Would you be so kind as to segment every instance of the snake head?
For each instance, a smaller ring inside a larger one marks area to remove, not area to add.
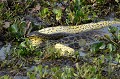
[[[47,34],[41,33],[37,31],[33,31],[35,32],[31,32],[31,33],[27,35],[27,37],[31,42],[33,46],[42,45],[43,45],[43,42],[44,44],[46,40],[56,40],[66,36],[69,36],[71,34],[67,33],[59,33],[51,34]]]

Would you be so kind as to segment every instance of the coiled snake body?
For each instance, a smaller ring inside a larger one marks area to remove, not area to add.
[[[30,40],[33,46],[39,45],[40,46],[44,46],[47,40],[48,42],[49,40],[49,45],[54,45],[56,49],[60,49],[65,52],[66,51],[70,52],[74,52],[76,48],[77,49],[81,48],[81,46],[87,46],[85,45],[90,44],[91,40],[92,42],[94,41],[95,43],[95,36],[97,35],[101,35],[101,32],[100,31],[96,31],[96,29],[100,29],[111,25],[114,24],[120,24],[120,22],[116,21],[103,21],[95,23],[90,23],[81,25],[73,26],[60,26],[45,28],[38,31],[33,32],[28,35],[28,37]]]

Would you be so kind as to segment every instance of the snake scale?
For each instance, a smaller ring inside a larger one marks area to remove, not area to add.
[[[85,24],[74,26],[62,26],[50,27],[42,29],[41,30],[32,32],[27,36],[31,42],[33,46],[45,46],[46,44],[47,41],[48,42],[49,40],[49,43],[47,43],[48,44],[51,46],[51,45],[55,45],[53,46],[57,49],[61,49],[64,53],[66,51],[70,53],[76,51],[74,50],[79,49],[83,46],[89,45],[91,41],[93,42],[97,41],[95,39],[97,35],[101,35],[101,32],[100,31],[96,31],[97,29],[101,29],[102,28],[107,27],[114,24],[120,24],[120,22],[118,21],[102,21],[95,23],[91,23]]]

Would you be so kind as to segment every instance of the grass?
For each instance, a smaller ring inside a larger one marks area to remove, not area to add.
[[[87,55],[84,57],[79,56],[78,52],[74,53],[73,56],[61,56],[59,50],[56,51],[53,47],[45,48],[47,49],[42,49],[36,48],[31,45],[29,41],[26,37],[26,34],[30,31],[38,30],[39,29],[44,28],[48,23],[48,26],[67,25],[75,25],[87,23],[98,20],[99,16],[103,15],[107,16],[110,12],[114,11],[118,16],[119,12],[119,3],[117,0],[113,0],[113,4],[104,0],[96,0],[96,5],[90,0],[91,1],[81,0],[71,0],[73,1],[68,0],[60,1],[62,0],[56,1],[32,0],[28,0],[21,2],[22,1],[17,1],[11,0],[11,2],[9,2],[9,0],[4,1],[6,2],[1,2],[0,5],[0,26],[2,31],[0,31],[0,35],[4,37],[4,41],[11,42],[12,42],[12,46],[10,50],[11,54],[6,56],[5,60],[0,60],[0,70],[7,73],[3,75],[5,76],[0,76],[0,79],[12,79],[17,73],[17,75],[26,76],[31,79],[73,79],[71,78],[80,79],[105,79],[117,77],[120,78],[119,76],[112,75],[114,74],[116,69],[119,68],[120,50],[120,30],[114,27],[110,27],[109,29],[110,35],[105,35],[98,40],[101,41],[92,45],[91,44],[90,50],[89,50]],[[44,24],[39,26],[34,24],[34,20],[30,20],[30,25],[24,20],[23,20],[27,14],[33,17],[40,17],[40,18]],[[1,27],[6,24],[5,23],[5,22],[9,22],[10,23],[7,28]],[[26,70],[30,68],[32,66],[36,66],[32,70],[26,71]],[[32,28],[32,30],[30,29],[28,28]],[[109,10],[107,9],[110,8]]]

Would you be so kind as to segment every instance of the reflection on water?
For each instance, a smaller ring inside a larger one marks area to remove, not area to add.
[[[7,53],[8,55],[10,50],[11,44],[10,43],[0,48],[0,59],[3,60],[4,60]]]

